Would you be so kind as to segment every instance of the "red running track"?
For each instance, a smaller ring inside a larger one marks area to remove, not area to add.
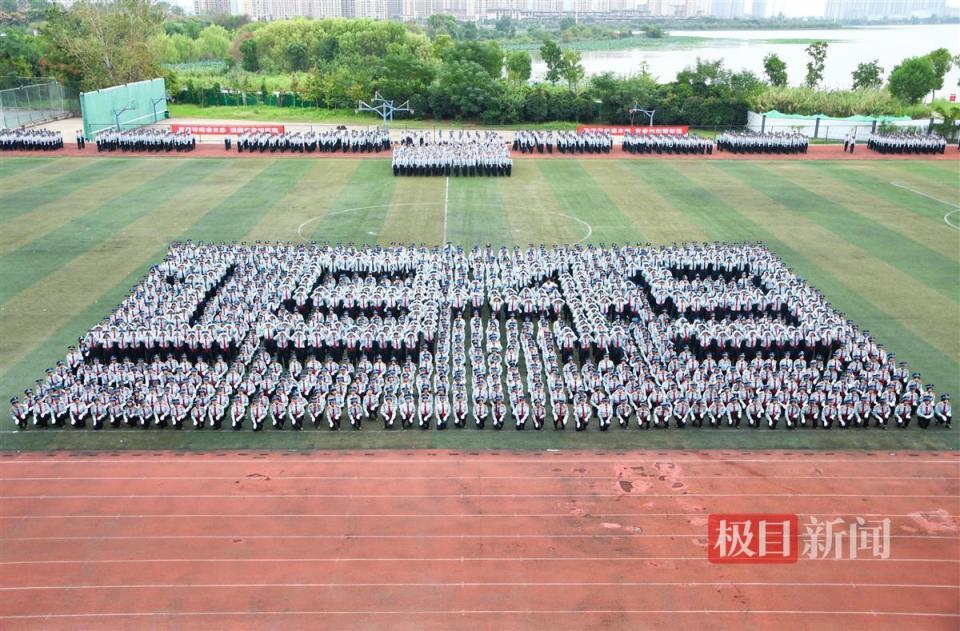
[[[137,452],[0,454],[0,628],[8,629],[374,629],[634,629],[638,628],[957,629],[960,624],[960,453],[766,452],[516,452],[378,451],[374,452]],[[706,559],[708,513],[798,513],[801,519],[891,518],[890,559],[801,560],[789,565],[712,565]]]
[[[853,154],[844,153],[842,145],[831,144],[827,145],[811,145],[807,154],[737,154],[716,151],[710,155],[667,155],[633,154],[625,152],[619,147],[615,147],[610,154],[562,154],[558,152],[551,154],[527,154],[512,152],[513,159],[619,159],[642,160],[878,160],[924,160],[955,161],[960,160],[960,153],[955,146],[948,147],[945,154],[928,155],[924,154],[911,155],[881,154],[862,148]],[[132,153],[119,151],[109,152],[97,152],[95,145],[89,145],[82,151],[77,149],[75,145],[67,145],[62,149],[54,152],[32,151],[0,152],[0,158],[21,156],[44,157],[146,157],[173,158],[221,158],[226,157],[255,158],[345,159],[380,158],[389,159],[392,152],[370,153],[258,153],[239,153],[234,149],[226,151],[221,143],[200,143],[193,152]]]

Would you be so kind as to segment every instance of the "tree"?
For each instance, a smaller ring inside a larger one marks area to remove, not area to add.
[[[945,76],[953,66],[953,59],[949,51],[944,48],[940,48],[929,53],[926,57],[931,61],[937,80],[935,85],[932,89],[933,92],[942,89]]]
[[[328,63],[333,61],[337,56],[339,49],[339,40],[333,35],[326,35],[317,42],[315,47],[314,58],[314,63]]]
[[[430,106],[435,116],[476,118],[481,116],[486,120],[499,117],[500,107],[501,84],[494,80],[478,63],[471,61],[455,61],[444,65],[436,81],[430,86],[429,93]]]
[[[491,41],[484,43],[473,41],[466,41],[455,44],[445,57],[447,63],[471,61],[482,67],[491,78],[499,78],[502,72],[504,57],[502,49],[497,42]]]
[[[427,33],[431,39],[435,38],[440,34],[445,34],[449,36],[454,40],[459,39],[459,29],[455,18],[451,15],[439,14],[433,14],[426,21]]]
[[[294,71],[302,71],[307,69],[307,49],[303,42],[295,40],[287,44],[284,52],[289,70]]]
[[[210,60],[222,60],[226,58],[230,43],[230,36],[226,29],[216,24],[212,24],[202,30],[196,40],[196,51],[200,58]]]
[[[529,80],[532,70],[532,59],[529,53],[521,50],[509,52],[506,59],[506,67],[508,79],[515,85],[525,84]]]
[[[812,43],[805,49],[810,59],[806,65],[807,71],[805,83],[808,87],[813,88],[817,86],[823,78],[823,73],[825,66],[825,61],[827,53],[828,45],[826,41],[819,40]]]
[[[892,70],[889,81],[889,90],[895,97],[910,103],[916,103],[925,95],[933,90],[939,81],[932,61],[927,57],[915,57],[906,59]]]
[[[786,86],[788,82],[787,64],[775,53],[771,53],[763,58],[764,71],[770,84],[774,86],[781,87]]]
[[[498,19],[495,24],[495,29],[499,36],[506,38],[513,38],[516,33],[516,28],[513,19],[508,15],[504,15]]]
[[[542,44],[539,51],[541,58],[547,66],[546,80],[551,83],[555,83],[561,79],[563,74],[563,52],[557,43],[550,39],[545,39]]]
[[[563,52],[562,59],[562,78],[566,81],[571,92],[576,93],[579,85],[585,75],[585,70],[581,62],[582,57],[580,51],[569,49]]]
[[[155,78],[161,75],[160,61],[156,54],[155,40],[163,34],[162,13],[148,0],[117,0],[110,4],[100,4],[85,0],[79,0],[68,9],[51,8],[42,30],[44,37],[51,43],[49,62],[54,71],[62,80],[78,84],[81,90],[88,91],[125,83]]]
[[[865,89],[874,89],[882,86],[884,69],[879,65],[879,61],[876,59],[870,62],[861,62],[852,74],[854,90]]]
[[[388,55],[378,73],[377,88],[385,98],[401,101],[408,99],[416,95],[425,95],[428,87],[433,81],[436,75],[434,64],[419,58],[408,52],[404,51]]]
[[[479,31],[476,22],[468,22],[461,28],[461,35],[463,40],[474,41],[479,39]]]
[[[243,70],[250,72],[257,72],[259,69],[259,59],[257,51],[256,41],[252,37],[242,41],[239,46],[239,51],[241,55],[241,66]]]

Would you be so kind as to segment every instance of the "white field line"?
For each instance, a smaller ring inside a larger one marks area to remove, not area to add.
[[[940,199],[923,192],[915,190],[899,183],[895,182],[890,182],[891,185],[924,197],[953,208],[956,209],[945,214],[943,218],[944,222],[949,226],[960,231],[960,225],[955,224],[950,220],[950,216],[956,213],[960,212],[960,206]]]

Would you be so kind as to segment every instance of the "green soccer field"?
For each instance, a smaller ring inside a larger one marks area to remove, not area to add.
[[[393,178],[386,159],[324,159],[0,158],[0,392],[4,404],[65,355],[66,347],[115,307],[174,240],[311,240],[373,244],[390,242],[511,244],[577,242],[763,241],[805,279],[824,292],[828,299],[944,392],[960,396],[960,231],[946,224],[944,216],[960,207],[960,161],[803,161],[517,160],[513,178]],[[692,430],[586,432],[400,431],[325,432],[245,432],[38,430],[19,432],[5,419],[0,430],[0,448],[325,448],[329,447],[546,448],[736,447],[741,448],[957,448],[959,433],[940,430],[820,432]]]

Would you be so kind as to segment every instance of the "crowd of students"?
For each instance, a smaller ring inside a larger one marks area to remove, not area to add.
[[[361,426],[371,420],[390,428],[506,427],[541,430],[549,420],[555,429],[620,428],[836,429],[949,426],[953,418],[948,395],[936,391],[788,269],[782,261],[758,243],[481,248],[261,243],[205,244],[179,242],[106,319],[96,325],[22,397],[11,400],[11,415],[19,428],[56,425],[221,428],[244,429]]]

